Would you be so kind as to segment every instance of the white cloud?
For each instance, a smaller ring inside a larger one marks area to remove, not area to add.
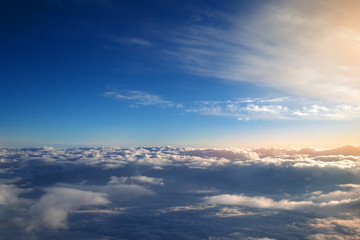
[[[127,208],[112,208],[110,209],[94,209],[76,210],[72,211],[72,213],[81,214],[91,213],[94,214],[104,214],[117,215],[126,213],[129,209]]]
[[[360,6],[358,0],[301,1],[288,1],[282,0],[268,3],[257,4],[257,8],[250,14],[245,14],[223,16],[223,22],[227,22],[226,28],[202,24],[195,24],[173,32],[168,39],[178,45],[178,49],[164,52],[170,56],[178,58],[183,68],[195,74],[237,81],[246,81],[259,85],[273,87],[294,95],[325,100],[331,102],[345,102],[357,104],[360,100],[359,67],[360,60],[359,29],[357,24],[360,20],[357,10]]]
[[[247,196],[242,194],[238,195],[230,194],[224,194],[204,197],[205,203],[219,205],[240,206],[264,209],[303,210],[312,210],[310,211],[318,210],[321,212],[322,207],[326,211],[339,209],[350,204],[360,204],[360,185],[351,184],[349,185],[340,185],[337,187],[343,187],[350,188],[350,190],[336,190],[331,192],[325,193],[318,191],[308,194],[299,195],[298,198],[306,200],[298,201],[283,199],[276,201],[265,196]],[[234,212],[235,215],[237,211],[226,209],[224,214]],[[240,216],[241,212],[239,212]]]
[[[192,168],[207,168],[217,166],[222,166],[235,165],[239,166],[262,165],[266,166],[271,165],[282,167],[311,168],[333,168],[355,170],[360,168],[360,147],[355,145],[326,150],[313,148],[268,148],[250,149],[228,148],[208,149],[160,147],[123,149],[115,147],[78,148],[62,150],[53,150],[49,151],[41,148],[31,149],[1,149],[4,154],[1,161],[8,163],[19,164],[25,168],[31,159],[51,164],[81,165],[99,166],[105,169],[114,168],[120,168],[128,164],[132,164],[149,166],[153,168],[162,168],[168,166],[186,166]],[[140,177],[133,176],[123,180],[140,183],[146,181],[160,184],[161,179],[152,178],[144,176]],[[17,161],[13,162],[15,156]]]
[[[360,118],[360,106],[355,104],[339,104],[325,103],[313,104],[317,101],[310,101],[302,99],[292,98],[286,98],[264,99],[256,98],[252,99],[246,98],[248,99],[240,99],[229,101],[201,101],[197,102],[192,106],[188,106],[188,111],[193,112],[197,112],[204,115],[212,115],[239,118],[237,119],[241,120],[273,119],[290,120],[348,120]]]
[[[152,196],[156,195],[154,192],[142,186],[136,184],[130,183],[132,184],[126,184],[127,178],[118,178],[113,176],[107,185],[88,185],[66,184],[56,184],[59,186],[67,188],[78,189],[84,191],[88,191],[102,193],[106,195],[109,200],[117,202],[125,201],[131,199],[146,196]]]
[[[208,197],[205,197],[205,202],[212,204],[243,206],[256,208],[275,209],[281,209],[290,210],[304,207],[313,205],[312,201],[290,201],[286,199],[278,201],[274,201],[273,199],[261,196],[250,197],[243,195],[237,195],[223,194],[221,195],[212,196]]]
[[[12,184],[0,184],[0,206],[3,205],[7,207],[16,207],[26,204],[24,205],[31,203],[31,200],[19,197],[20,194],[26,193],[31,191],[31,189],[26,189],[20,188]]]
[[[187,211],[200,211],[212,208],[216,205],[202,204],[198,204],[196,205],[178,206],[168,208],[159,210],[159,212],[164,213],[174,212]]]
[[[105,92],[103,95],[106,97],[108,97],[116,99],[129,101],[131,103],[130,105],[131,107],[148,106],[152,105],[164,107],[171,107],[175,105],[171,102],[163,99],[159,96],[150,94],[140,91],[125,91],[122,93],[115,92],[113,91],[108,91],[110,92]]]
[[[360,218],[348,217],[344,219],[342,218],[326,217],[328,218],[317,218],[310,221],[310,226],[317,231],[323,232],[309,236],[309,239],[319,240],[322,239],[330,239],[353,240],[358,239],[358,236],[360,236]],[[339,233],[338,229],[341,229],[341,232]]]
[[[307,238],[310,233],[313,238],[328,237],[339,233],[344,239],[356,231],[355,225],[350,225],[352,219],[357,219],[357,208],[360,202],[360,186],[356,181],[360,168],[360,146],[346,146],[333,149],[297,148],[284,149],[280,148],[239,149],[235,148],[202,149],[196,148],[151,147],[145,148],[92,147],[67,149],[23,148],[0,149],[1,164],[8,167],[4,173],[9,179],[0,179],[0,210],[5,213],[0,217],[1,232],[7,231],[10,236],[27,228],[28,234],[42,234],[42,230],[55,236],[63,234],[72,237],[73,231],[66,231],[67,225],[86,232],[89,226],[98,226],[101,231],[111,236],[122,237],[123,230],[132,231],[130,225],[136,227],[140,225],[152,230],[154,226],[171,223],[179,224],[180,229],[189,230],[189,224],[205,232],[211,223],[217,228],[227,222],[229,226],[219,233],[211,232],[206,234],[215,235],[214,239],[245,239],[280,236],[279,232],[300,238]],[[330,223],[322,228],[316,219],[335,218],[338,223]],[[239,231],[231,226],[241,226],[241,229],[250,228],[242,235],[228,233]],[[113,219],[122,226],[115,230],[113,224],[105,224]],[[43,189],[43,184],[47,184],[44,195],[39,196],[39,189]],[[311,232],[300,231],[310,224]],[[35,191],[28,194],[29,189],[22,189],[30,185]],[[281,231],[274,226],[281,223]],[[119,169],[108,169],[109,164]],[[264,235],[264,230],[273,229]]]
[[[335,104],[331,102],[318,101],[300,98],[291,97],[275,98],[250,98],[222,101],[196,101],[188,103],[176,103],[163,99],[159,96],[154,95],[139,91],[125,91],[121,93],[110,91],[104,93],[103,96],[130,102],[130,107],[150,106],[171,107],[175,107],[181,111],[197,113],[204,115],[210,115],[236,118],[240,120],[274,119],[289,120],[350,120],[360,118],[360,106],[358,103],[354,104],[348,104],[341,103]]]
[[[270,212],[272,213],[266,212],[256,212],[244,211],[238,208],[234,207],[223,207],[225,208],[221,208],[218,212],[216,212],[215,216],[224,218],[233,217],[242,217],[259,215],[262,216],[266,216],[272,214],[276,214],[276,212]]]
[[[77,190],[79,189],[65,188],[55,187],[46,190],[47,193],[37,202],[32,206],[30,210],[30,214],[32,218],[26,230],[30,232],[31,231],[42,229],[63,229],[67,228],[67,216],[71,211],[76,210],[82,207],[101,205],[105,205],[109,203],[109,201],[106,194],[97,192],[87,191]]]
[[[338,187],[342,188],[341,190],[337,190],[330,192],[327,193],[317,192],[312,193],[312,196],[308,199],[314,202],[319,204],[321,206],[330,206],[342,204],[346,204],[354,202],[360,202],[360,185],[356,184],[347,184],[345,185],[339,185]]]
[[[110,183],[123,182],[123,183],[128,181],[132,181],[140,183],[145,183],[155,185],[164,185],[164,181],[162,178],[158,178],[143,176],[138,176],[124,177],[118,178],[114,176],[110,178],[112,179],[111,180]]]

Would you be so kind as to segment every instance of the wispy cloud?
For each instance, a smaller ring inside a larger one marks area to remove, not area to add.
[[[110,36],[112,37],[108,37],[108,40],[116,44],[128,45],[133,46],[131,45],[137,46],[152,47],[153,45],[150,41],[140,38],[131,37],[127,38],[123,37],[118,37]]]
[[[236,118],[239,120],[271,120],[275,119],[282,120],[349,120],[360,118],[360,105],[356,104],[346,104],[342,103],[336,104],[330,103],[326,101],[310,101],[303,98],[292,98],[288,97],[278,98],[239,98],[234,100],[220,101],[197,101],[185,103],[176,103],[166,100],[159,96],[139,91],[125,91],[122,93],[111,91],[103,94],[104,96],[130,102],[130,107],[150,106],[171,107],[175,107],[183,111],[197,113],[204,115],[210,115]]]
[[[231,117],[235,117],[241,120],[274,119],[285,120],[348,120],[360,118],[360,106],[353,104],[336,104],[336,105],[325,102],[310,102],[304,99],[288,98],[262,99],[258,98],[248,99],[241,99],[225,101],[200,101],[193,103],[195,104],[186,110],[190,112],[197,112],[204,115],[213,115]]]
[[[124,41],[124,43],[127,43],[133,45],[137,45],[146,46],[150,47],[154,45],[153,44],[147,40],[136,38],[125,38]]]
[[[165,52],[171,57],[177,59],[182,67],[192,73],[204,76],[208,76],[238,81],[245,81],[280,89],[289,94],[326,100],[332,102],[358,103],[360,99],[360,83],[359,79],[360,71],[360,36],[358,25],[360,18],[358,11],[360,7],[359,1],[353,0],[342,1],[338,0],[322,1],[272,1],[271,5],[263,4],[251,15],[237,17],[232,15],[223,17],[223,22],[227,22],[227,28],[199,23],[172,33],[166,38],[177,47]],[[336,7],[341,4],[341,9]]]
[[[105,92],[103,95],[106,97],[108,97],[121,100],[125,100],[130,102],[130,107],[148,106],[153,105],[164,107],[171,107],[175,105],[170,101],[165,100],[163,99],[159,96],[150,94],[140,91],[125,91],[121,93],[116,92],[112,91],[108,91],[110,92]]]

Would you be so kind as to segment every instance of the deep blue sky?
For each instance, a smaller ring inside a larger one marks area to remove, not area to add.
[[[360,112],[351,76],[346,83],[354,89],[354,94],[338,101],[338,84],[320,87],[326,93],[316,94],[311,89],[325,83],[321,79],[312,85],[313,80],[285,78],[299,74],[276,68],[288,60],[282,56],[296,55],[299,47],[297,40],[287,39],[282,29],[288,29],[273,16],[283,16],[277,11],[304,10],[299,6],[290,5],[283,9],[278,1],[90,1],[37,0],[31,1],[2,1],[1,7],[0,109],[0,146],[67,144],[83,145],[92,144],[118,145],[122,146],[135,145],[253,146],[258,145],[313,145],[317,143],[321,146],[358,143],[359,138],[352,133],[359,130],[358,118]],[[288,54],[278,54],[279,50]]]

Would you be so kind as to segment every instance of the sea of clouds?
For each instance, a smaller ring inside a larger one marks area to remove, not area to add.
[[[59,150],[50,147],[34,148],[0,148],[0,239],[190,239],[359,239],[360,233],[360,146],[347,146],[339,148],[326,150],[311,148],[208,149],[161,147],[138,148],[96,147],[64,149]]]

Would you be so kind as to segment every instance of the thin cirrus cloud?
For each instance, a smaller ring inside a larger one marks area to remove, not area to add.
[[[323,103],[318,103],[311,102],[302,98],[292,98],[288,97],[278,98],[248,98],[223,101],[195,101],[187,104],[177,103],[164,99],[160,96],[155,95],[139,91],[126,91],[123,93],[113,92],[105,92],[103,96],[125,101],[129,102],[129,107],[152,106],[158,106],[164,108],[175,107],[181,111],[198,113],[202,115],[210,115],[236,118],[239,120],[276,119],[283,120],[349,120],[360,118],[360,106],[355,104],[347,104],[341,103],[337,104]]]
[[[159,96],[150,94],[140,91],[125,91],[124,93],[120,93],[112,91],[109,91],[102,94],[106,97],[122,100],[125,100],[130,102],[130,107],[149,106],[153,105],[158,106],[165,107],[169,107],[173,106],[173,103],[169,101],[163,99]]]
[[[135,46],[151,47],[154,45],[149,41],[144,39],[138,38],[126,38],[112,37],[108,37],[107,39],[112,42],[116,44]]]
[[[360,83],[359,79],[360,71],[360,33],[358,23],[360,19],[358,12],[360,5],[359,1],[353,0],[307,1],[287,1],[279,0],[268,5],[264,3],[251,15],[237,17],[232,15],[215,15],[228,23],[227,29],[200,23],[182,29],[170,35],[167,39],[176,46],[175,50],[165,50],[165,54],[177,59],[182,67],[191,73],[223,79],[249,82],[282,90],[288,94],[340,103],[358,103],[360,99]],[[336,7],[341,4],[341,9]]]

